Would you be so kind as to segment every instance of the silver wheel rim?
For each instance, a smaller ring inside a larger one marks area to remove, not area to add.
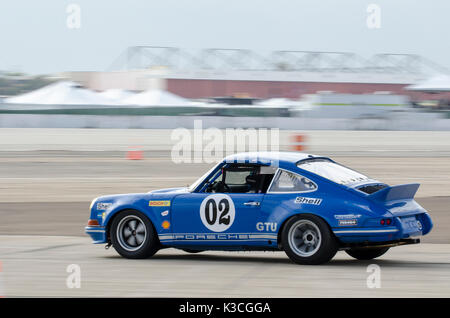
[[[300,220],[293,224],[290,229],[288,235],[289,244],[294,253],[302,257],[308,257],[313,255],[317,252],[320,247],[321,243],[321,234],[319,229],[317,225],[313,222],[305,219],[306,220]]]
[[[139,217],[132,215],[130,215],[123,218],[119,223],[117,227],[117,235],[118,241],[121,247],[128,251],[135,251],[139,249],[144,243],[146,239],[147,235],[146,227],[143,221]]]

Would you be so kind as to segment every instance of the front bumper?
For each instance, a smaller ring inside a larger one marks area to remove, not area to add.
[[[105,227],[99,226],[88,226],[86,227],[85,228],[85,233],[89,235],[92,239],[94,244],[98,244],[107,243],[106,231]]]

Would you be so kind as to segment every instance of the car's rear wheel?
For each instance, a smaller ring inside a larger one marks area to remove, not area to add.
[[[113,219],[111,226],[110,235],[112,244],[116,251],[122,256],[126,258],[138,259],[150,257],[155,254],[158,250],[159,243],[155,231],[151,222],[143,213],[133,210],[122,211],[117,217]]]
[[[283,229],[282,236],[282,245],[286,253],[291,260],[298,264],[313,265],[325,263],[332,259],[338,249],[338,243],[325,221],[318,217],[313,215],[301,215],[295,216],[288,220]]]
[[[354,248],[347,250],[346,251],[347,254],[359,260],[370,260],[381,256],[386,253],[389,249],[389,247],[383,247],[381,248]]]

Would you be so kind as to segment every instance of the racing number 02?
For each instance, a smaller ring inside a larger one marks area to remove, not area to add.
[[[202,202],[200,206],[200,217],[202,222],[205,227],[214,232],[222,232],[226,230],[231,227],[234,221],[235,217],[235,207],[232,198],[226,194],[220,193],[216,193],[207,196]]]
[[[230,216],[228,215],[229,211],[229,203],[227,199],[225,198],[219,201],[218,208],[215,200],[211,198],[206,202],[205,209],[204,214],[205,212],[205,218],[208,224],[213,225],[215,224],[217,220],[217,215],[219,211],[220,214],[218,222],[220,224],[222,224],[229,225],[230,221]]]

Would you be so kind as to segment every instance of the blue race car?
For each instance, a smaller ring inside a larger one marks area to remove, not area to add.
[[[88,225],[85,230],[92,238],[94,243],[112,245],[121,256],[128,258],[146,258],[155,254],[159,249],[171,247],[193,253],[209,250],[241,251],[246,250],[284,250],[290,259],[299,264],[320,264],[331,260],[338,250],[344,250],[355,259],[366,260],[381,256],[392,246],[420,243],[419,237],[430,232],[433,226],[429,214],[413,198],[420,184],[408,184],[392,186],[377,181],[337,163],[330,158],[295,152],[256,152],[238,154],[227,157],[189,187],[156,190],[147,193],[104,196],[94,199],[91,204]]]

